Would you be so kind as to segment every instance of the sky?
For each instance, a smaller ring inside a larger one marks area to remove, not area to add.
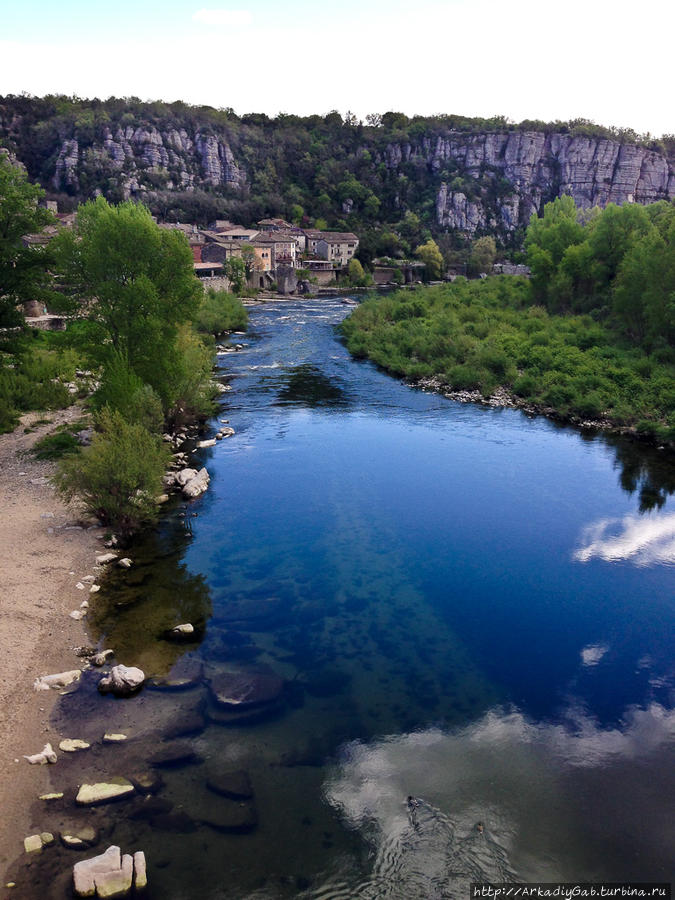
[[[654,0],[647,6],[626,0],[415,0],[411,2],[379,0],[196,0],[116,0],[115,4],[86,0],[25,0],[17,4],[4,0],[0,33],[0,94],[64,94],[85,97],[132,96],[232,108],[239,114],[251,112],[308,114],[351,111],[360,117],[393,109],[411,115],[455,114],[486,117],[500,114],[516,122],[526,119],[559,120],[582,118],[657,136],[675,132],[673,37],[675,30],[675,2]]]

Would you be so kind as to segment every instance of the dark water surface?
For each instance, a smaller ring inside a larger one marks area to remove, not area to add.
[[[60,726],[99,740],[103,730],[125,730],[131,738],[123,748],[93,748],[88,764],[104,774],[131,774],[182,721],[202,762],[165,770],[161,804],[121,803],[94,814],[112,842],[147,851],[152,898],[420,898],[465,896],[469,879],[664,881],[673,877],[674,614],[675,516],[673,463],[657,451],[568,429],[512,411],[462,405],[415,390],[348,356],[333,328],[350,309],[338,299],[267,304],[253,309],[243,351],[219,356],[220,374],[229,385],[219,418],[229,419],[237,435],[201,453],[211,476],[210,490],[181,517],[179,506],[136,552],[134,569],[112,576],[93,619],[105,646],[115,647],[118,660],[160,677],[198,659],[208,680],[223,672],[275,673],[285,680],[280,699],[257,706],[250,722],[218,715],[203,680],[184,691],[148,690],[126,702],[97,697],[92,677],[62,707]],[[251,832],[233,835],[205,824],[219,798],[203,786],[212,766],[247,770],[255,796],[236,805],[259,823]],[[159,639],[165,629],[189,620],[200,628],[201,643],[179,645]],[[405,804],[408,794],[420,799],[412,813]]]

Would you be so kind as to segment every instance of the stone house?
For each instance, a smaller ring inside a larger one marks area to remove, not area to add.
[[[359,239],[354,233],[347,233],[327,232],[315,230],[305,230],[307,252],[321,258],[329,261],[337,268],[345,267],[354,256],[359,246]]]
[[[276,231],[260,233],[254,241],[254,245],[264,246],[268,246],[272,254],[272,268],[283,265],[295,268],[298,255],[298,242],[295,235],[289,232]]]

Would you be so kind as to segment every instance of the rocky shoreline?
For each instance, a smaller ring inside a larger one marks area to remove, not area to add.
[[[428,392],[439,393],[451,400],[462,403],[473,403],[494,408],[511,408],[520,410],[530,417],[543,416],[561,424],[574,426],[586,430],[596,430],[627,437],[657,446],[661,451],[666,449],[675,450],[675,443],[658,441],[647,434],[641,434],[634,426],[620,426],[608,419],[588,419],[572,414],[564,414],[554,408],[541,404],[535,404],[518,397],[501,385],[487,398],[479,391],[449,390],[447,385],[438,375],[407,381],[411,386]]]

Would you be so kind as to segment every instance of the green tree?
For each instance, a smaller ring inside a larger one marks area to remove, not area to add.
[[[101,197],[80,207],[73,231],[60,234],[55,243],[61,270],[73,297],[79,301],[84,324],[80,331],[83,345],[92,359],[105,365],[114,353],[145,383],[151,386],[162,399],[166,411],[174,401],[170,390],[171,370],[177,363],[176,341],[179,325],[193,318],[202,295],[201,285],[194,276],[192,256],[186,238],[178,231],[161,229],[155,224],[146,208],[133,202],[127,202],[115,207]]]
[[[528,261],[531,271],[531,283],[536,300],[551,303],[550,286],[567,248],[583,241],[585,237],[584,227],[577,221],[577,209],[572,197],[565,195],[545,205],[543,216],[532,215],[527,231],[525,245]]]
[[[246,264],[242,258],[235,257],[231,257],[225,261],[223,268],[224,273],[230,282],[233,291],[237,294],[241,293],[245,289],[247,275],[246,270]]]
[[[358,287],[365,287],[372,279],[365,272],[361,263],[357,259],[353,258],[349,262],[347,269],[349,283],[353,286]]]
[[[436,280],[440,278],[443,268],[443,257],[437,245],[432,238],[424,244],[419,246],[415,251],[416,256],[425,266],[425,272],[427,280]]]
[[[0,150],[0,327],[8,327],[22,324],[22,316],[17,309],[17,305],[31,299],[45,300],[54,296],[48,289],[47,266],[48,256],[44,246],[25,246],[21,239],[26,235],[41,231],[44,226],[54,221],[51,213],[37,206],[38,201],[45,195],[42,189],[30,183],[23,169],[13,163],[5,153]]]
[[[496,246],[494,238],[489,236],[479,238],[473,242],[471,249],[469,260],[469,267],[472,274],[491,273],[496,257]]]

